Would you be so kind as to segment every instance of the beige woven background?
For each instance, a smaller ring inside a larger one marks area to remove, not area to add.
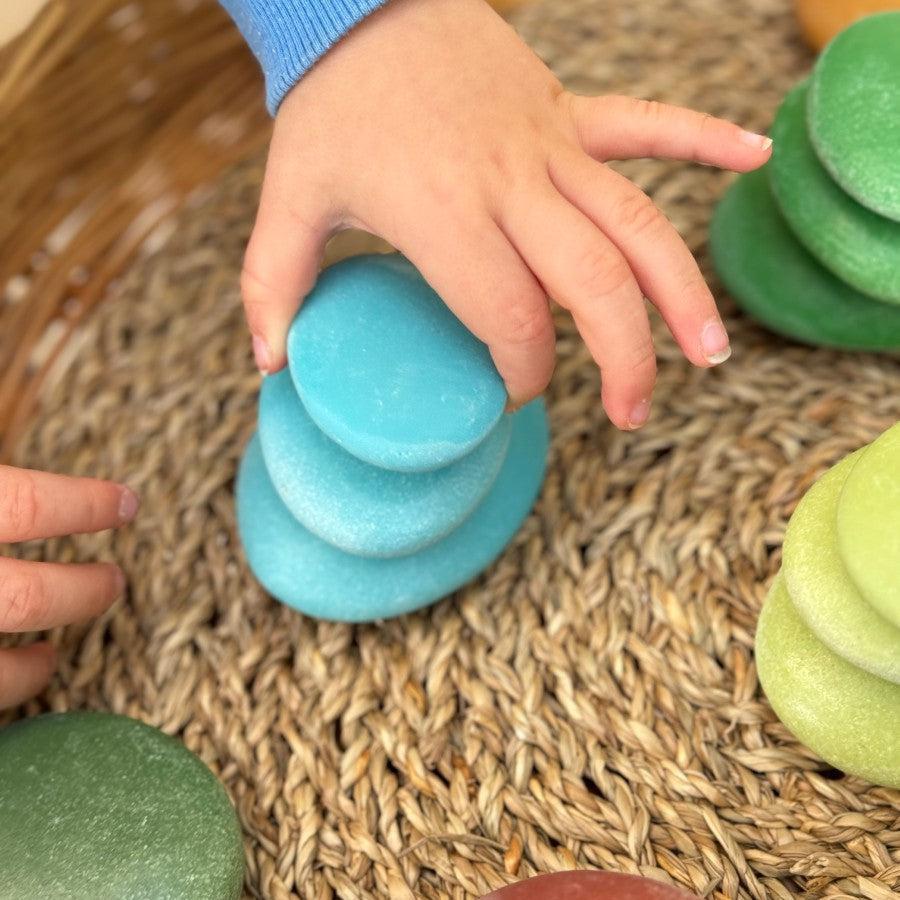
[[[253,428],[258,385],[239,308],[236,276],[253,215],[263,161],[236,169],[182,215],[167,243],[139,262],[67,345],[43,386],[43,409],[15,444],[16,461],[30,466],[122,478],[144,495],[139,522],[119,534],[58,541],[19,552],[65,559],[116,557],[132,583],[128,598],[98,621],[60,631],[61,673],[45,696],[17,714],[76,707],[114,709],[178,734],[221,776],[238,808],[246,837],[248,897],[470,897],[539,871],[591,866],[652,875],[714,898],[852,897],[885,900],[900,891],[900,794],[837,773],[792,739],[774,717],[758,687],[751,648],[757,611],[777,565],[785,522],[803,492],[826,467],[900,418],[900,363],[894,358],[842,354],[782,343],[740,317],[723,297],[736,354],[712,373],[690,369],[657,322],[660,376],[651,424],[635,435],[611,429],[599,407],[597,374],[569,323],[560,317],[560,364],[549,395],[554,438],[547,481],[539,505],[508,552],[482,580],[427,611],[379,626],[354,627],[314,622],[277,605],[256,586],[244,566],[234,529],[232,482],[242,445]],[[545,0],[517,14],[519,30],[574,89],[650,96],[733,117],[748,127],[765,128],[781,95],[809,66],[786,2]],[[707,220],[729,176],[689,165],[643,162],[622,166],[663,206],[704,262]]]

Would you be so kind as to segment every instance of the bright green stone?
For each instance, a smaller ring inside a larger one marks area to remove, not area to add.
[[[761,613],[756,638],[756,661],[760,681],[773,708],[786,727],[801,741],[835,768],[879,784],[900,789],[900,686],[857,668],[833,652],[814,636],[793,606],[782,577],[778,575]]]
[[[788,591],[797,611],[816,636],[838,655],[875,675],[900,684],[900,630],[880,615],[865,601],[848,575],[838,551],[835,525],[839,495],[847,478],[864,451],[856,451],[822,476],[804,496],[791,518],[784,540],[782,570]]]
[[[900,627],[900,422],[887,431],[868,447],[848,477],[840,496],[837,508],[837,539],[841,556],[851,578],[870,605],[895,626]]]
[[[764,169],[740,177],[732,185],[718,206],[711,225],[710,246],[717,272],[735,300],[748,312],[774,331],[805,342],[849,349],[882,350],[900,348],[900,307],[873,300],[842,282],[815,261],[791,233],[777,209]]]
[[[176,740],[147,725],[126,717],[102,713],[74,712],[22,720],[0,731],[0,899],[9,900],[64,898],[98,900],[232,900],[240,896],[243,873],[243,855],[239,822],[223,787],[203,763]]]
[[[838,183],[861,203],[880,214],[900,222],[900,12],[887,12],[859,20],[836,37],[823,51],[814,70],[809,101],[810,135],[822,162]]]
[[[782,213],[797,238],[822,264],[844,281],[868,295],[890,302],[900,303],[900,223],[879,215],[857,202],[834,182],[817,157],[807,134],[806,125],[807,86],[805,82],[793,89],[782,102],[771,131],[774,142],[772,163],[768,167],[772,189]]]

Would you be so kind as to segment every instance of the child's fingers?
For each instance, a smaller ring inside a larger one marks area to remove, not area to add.
[[[687,358],[695,365],[706,367],[723,362],[729,356],[729,343],[713,297],[692,254],[675,228],[646,195],[625,177],[579,153],[573,152],[570,157],[559,161],[550,174],[562,194],[594,222],[616,245],[626,258],[643,292],[659,310]]]
[[[655,157],[699,162],[741,172],[756,169],[767,161],[771,154],[771,140],[765,136],[746,131],[733,123],[691,110],[650,101],[618,96],[593,98],[574,96],[571,107],[582,145],[589,154],[601,160]]]
[[[289,327],[304,298],[315,285],[329,232],[323,225],[311,224],[313,220],[291,210],[264,187],[254,228],[246,251],[241,279],[241,290],[247,321],[252,337],[254,355],[257,366],[263,374],[273,373],[284,367],[286,360],[286,338]]]
[[[51,474],[43,472],[0,466],[0,542],[13,542],[78,533],[96,532],[124,524],[132,520],[137,512],[139,500],[131,490],[113,482]]]
[[[467,328],[488,346],[498,370],[505,383],[512,405],[522,405],[542,393],[551,378],[555,362],[555,331],[546,295],[529,269],[496,224],[488,219],[481,228],[470,223],[457,234],[436,234],[441,245],[428,247],[426,238],[419,246],[405,248],[409,258]]]
[[[628,264],[617,248],[579,211],[549,186],[542,196],[529,195],[527,208],[518,209],[504,226],[522,256],[553,297],[572,314],[580,333],[601,370],[604,406],[611,420],[620,428],[637,428],[647,420],[656,371],[655,355],[643,298]]]
[[[50,644],[43,642],[21,647],[0,649],[0,710],[16,706],[29,699],[36,694],[47,684],[55,668],[55,652]]]
[[[34,562],[5,558],[0,560],[0,632],[24,632],[37,631],[91,618],[105,611],[123,592],[124,580],[120,568],[111,564],[63,564]]]

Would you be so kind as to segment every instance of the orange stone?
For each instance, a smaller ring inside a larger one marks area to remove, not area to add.
[[[506,887],[486,895],[480,900],[698,900],[697,896],[683,890],[652,879],[620,873],[588,870],[578,870],[537,876]]]
[[[900,0],[795,0],[796,14],[805,37],[809,44],[816,50],[820,50],[836,35],[857,19],[875,13],[900,9]]]

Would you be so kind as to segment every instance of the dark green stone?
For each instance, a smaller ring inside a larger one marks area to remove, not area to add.
[[[176,740],[147,725],[129,718],[105,713],[73,712],[27,719],[0,730],[0,899],[5,900],[77,900],[233,900],[240,896],[243,873],[243,855],[239,823],[223,787],[203,763]]]
[[[859,20],[836,37],[825,49],[817,62],[812,79],[808,113],[811,139],[821,160],[838,183],[862,204],[882,215],[900,221],[900,15],[900,11],[878,14]]]
[[[851,349],[881,350],[900,349],[900,306],[873,300],[842,282],[818,263],[798,242],[780,215],[769,187],[765,169],[743,175],[734,182],[718,206],[711,225],[710,246],[715,265],[721,279],[736,301],[749,313],[774,331],[808,343]]]
[[[900,303],[900,223],[875,213],[855,200],[834,182],[817,157],[807,133],[806,124],[807,84],[793,88],[781,105],[771,132],[774,142],[773,159],[768,168],[772,190],[784,217],[798,239],[821,263],[844,281],[866,294],[890,302]]]

